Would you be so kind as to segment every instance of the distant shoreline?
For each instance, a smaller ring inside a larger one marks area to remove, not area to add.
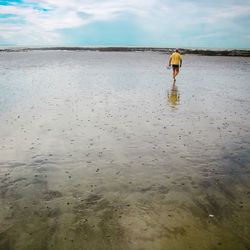
[[[113,46],[107,47],[83,47],[79,46],[71,47],[62,46],[44,47],[18,47],[0,46],[0,52],[21,52],[36,51],[40,50],[45,51],[57,50],[76,51],[89,51],[112,52],[146,52],[150,51],[155,52],[160,52],[170,54],[175,50],[175,48],[153,47],[111,47]],[[195,48],[190,49],[188,48],[180,48],[179,50],[181,54],[192,54],[210,56],[235,56],[250,57],[250,49],[213,49],[205,48],[207,49]]]

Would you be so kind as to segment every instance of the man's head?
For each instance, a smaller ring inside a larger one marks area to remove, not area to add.
[[[179,51],[177,47],[175,51],[176,52],[178,53]]]

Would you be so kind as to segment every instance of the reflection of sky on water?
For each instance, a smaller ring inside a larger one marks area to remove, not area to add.
[[[50,53],[42,52],[16,53],[2,53],[1,66],[1,112],[32,103],[36,100],[43,102],[51,102],[56,98],[70,98],[72,102],[83,97],[90,100],[93,104],[104,98],[104,103],[97,104],[103,109],[113,105],[121,109],[127,108],[127,114],[134,113],[134,117],[138,113],[147,120],[156,118],[169,119],[178,126],[185,123],[185,127],[203,131],[197,136],[203,139],[209,136],[211,131],[216,130],[216,135],[221,128],[241,129],[238,136],[228,142],[237,142],[241,137],[245,137],[247,133],[242,133],[249,127],[249,99],[250,87],[248,83],[249,73],[248,67],[249,59],[236,57],[209,57],[189,55],[183,55],[183,64],[174,87],[171,78],[171,71],[165,70],[169,55],[154,53],[130,53],[68,52],[54,51]],[[166,103],[166,97],[170,106],[178,112],[174,116]],[[180,94],[177,88],[181,89],[182,95],[180,104]],[[225,136],[231,138],[230,134]]]
[[[83,96],[94,102],[101,98],[105,99],[104,103],[98,105],[115,105],[121,109],[128,107],[127,112],[139,113],[147,119],[157,117],[171,118],[172,122],[176,124],[185,123],[187,127],[200,127],[203,132],[198,137],[203,135],[204,139],[209,135],[209,130],[227,126],[233,129],[241,127],[241,134],[249,125],[249,87],[248,81],[249,73],[248,69],[249,59],[236,57],[209,57],[189,55],[183,55],[183,64],[174,87],[171,78],[171,71],[166,70],[168,55],[153,53],[128,53],[68,52],[54,51],[50,53],[42,52],[16,53],[3,53],[1,63],[1,103],[1,110],[11,109],[26,103],[31,103],[37,100],[49,102],[56,98],[67,95],[67,91],[70,90],[69,98],[77,99]],[[177,111],[176,115],[171,114],[165,99],[167,97],[169,105]],[[180,104],[180,94],[177,88],[181,89],[182,95]],[[235,137],[232,141],[236,141],[241,137]]]

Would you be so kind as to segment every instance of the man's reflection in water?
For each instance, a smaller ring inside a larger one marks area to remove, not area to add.
[[[175,107],[179,102],[180,98],[180,94],[179,94],[177,86],[175,85],[175,81],[173,81],[173,83],[172,88],[170,92],[168,90],[168,102],[170,103],[171,107],[175,108]]]

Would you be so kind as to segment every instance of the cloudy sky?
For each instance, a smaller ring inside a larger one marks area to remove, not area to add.
[[[0,0],[0,45],[110,45],[185,47],[206,47],[229,48],[250,48],[250,0],[152,0],[35,0]]]

